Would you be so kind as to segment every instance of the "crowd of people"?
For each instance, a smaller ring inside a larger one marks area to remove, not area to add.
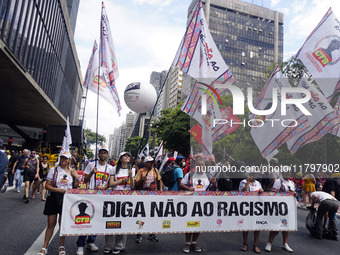
[[[84,181],[88,189],[140,190],[201,191],[249,191],[261,193],[265,191],[280,192],[290,192],[307,207],[319,206],[315,230],[312,234],[318,239],[326,238],[337,241],[338,224],[336,213],[339,207],[339,201],[335,198],[338,194],[337,183],[329,172],[316,176],[310,173],[303,176],[299,173],[293,179],[289,166],[284,166],[285,170],[281,173],[259,174],[255,167],[250,167],[247,175],[233,177],[223,172],[212,172],[206,171],[206,165],[218,165],[214,162],[204,161],[201,157],[189,158],[183,156],[169,157],[163,167],[160,161],[156,162],[153,157],[149,156],[136,160],[132,158],[130,152],[121,152],[117,160],[109,159],[109,151],[105,146],[98,148],[98,162],[89,162],[84,171]],[[42,255],[47,254],[47,248],[59,215],[59,223],[60,225],[63,196],[67,189],[78,187],[80,177],[76,171],[77,159],[74,153],[65,152],[60,155],[59,163],[49,170],[48,159],[45,155],[39,159],[35,150],[29,151],[25,149],[17,154],[7,152],[2,150],[0,154],[0,165],[1,191],[5,192],[7,186],[15,186],[16,191],[19,192],[23,181],[25,185],[23,200],[26,204],[41,191],[41,200],[46,202],[43,214],[48,216],[48,222],[43,247],[38,254]],[[127,235],[106,235],[103,253],[107,254],[111,253],[118,254],[126,249]],[[77,255],[84,255],[84,249],[95,251],[100,250],[95,243],[97,236],[79,236],[77,243]],[[200,232],[187,232],[184,238],[183,252],[188,253],[192,250],[198,253],[202,251],[198,243]],[[264,248],[267,253],[271,251],[273,241],[279,232],[270,231],[267,244]],[[262,252],[258,244],[261,231],[254,231],[253,252],[258,253]],[[288,252],[293,252],[292,248],[288,245],[289,231],[282,231],[283,243],[283,249]],[[248,232],[243,232],[242,251],[248,251]],[[66,255],[64,244],[65,237],[60,237],[59,255]],[[158,236],[149,233],[148,240],[155,242],[159,241]],[[143,236],[139,234],[134,237],[136,243],[142,242]],[[274,158],[269,163],[273,166],[278,165],[278,160]],[[165,174],[172,170],[171,181]],[[231,165],[227,160],[224,165]]]

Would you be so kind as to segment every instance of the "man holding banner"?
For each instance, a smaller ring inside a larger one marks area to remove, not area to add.
[[[107,163],[107,160],[109,152],[105,146],[99,147],[98,155],[99,159],[97,165],[97,162],[90,162],[84,171],[85,175],[84,182],[89,183],[88,188],[91,189],[96,189],[105,190],[109,188],[109,182],[113,180],[114,176],[113,167]],[[87,236],[87,241],[85,236],[79,236],[77,241],[77,245],[78,249],[76,254],[79,255],[85,254],[83,250],[86,242],[86,248],[92,251],[98,251],[98,247],[95,244],[96,236],[94,235],[92,236]]]

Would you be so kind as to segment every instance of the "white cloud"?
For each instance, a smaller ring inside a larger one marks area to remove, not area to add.
[[[162,7],[170,5],[173,1],[174,0],[133,0],[133,3],[141,5],[145,3],[149,4],[150,5],[155,5],[162,6]]]
[[[278,5],[281,1],[282,0],[272,0],[271,3],[271,8],[272,8]]]
[[[340,15],[340,1],[332,0],[313,0],[312,2],[300,1],[294,1],[290,3],[290,9],[294,10],[294,18],[293,18],[285,24],[286,31],[285,32],[285,48],[288,48],[290,52],[293,50],[297,51],[301,47],[305,40],[317,25],[330,7],[331,7],[339,19]]]

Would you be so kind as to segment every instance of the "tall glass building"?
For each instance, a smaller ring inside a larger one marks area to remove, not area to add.
[[[209,16],[209,28],[213,38],[222,56],[229,67],[237,82],[237,86],[241,88],[252,87],[259,93],[266,81],[265,73],[267,68],[274,63],[283,61],[283,14],[263,7],[236,0],[203,0],[206,18]],[[192,8],[197,2],[197,0],[193,0],[189,8],[189,17],[192,12]]]
[[[78,124],[82,90],[82,78],[73,36],[78,10],[79,0],[0,0],[0,66],[1,110],[5,107],[6,111],[0,111],[0,119],[5,123],[34,127],[43,127],[49,124],[56,125],[60,124],[64,125],[68,115],[72,125]]]

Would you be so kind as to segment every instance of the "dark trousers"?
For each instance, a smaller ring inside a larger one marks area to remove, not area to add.
[[[316,226],[316,230],[318,234],[322,235],[323,229],[323,219],[324,215],[328,212],[329,224],[329,230],[332,236],[336,236],[338,231],[337,224],[336,225],[335,215],[339,207],[339,202],[335,200],[332,200],[328,199],[323,201],[322,201],[318,209]]]
[[[9,170],[8,174],[8,178],[9,186],[13,186],[14,176],[14,174],[12,174],[12,170]]]

